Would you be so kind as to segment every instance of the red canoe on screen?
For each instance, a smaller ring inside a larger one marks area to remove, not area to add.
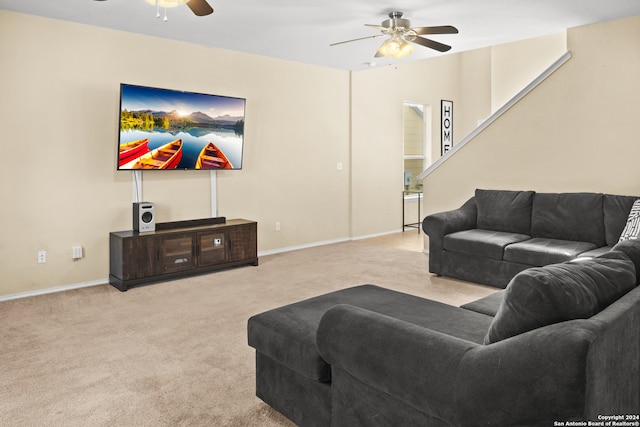
[[[173,169],[177,167],[182,157],[182,139],[177,139],[166,144],[138,157],[121,167],[121,169]]]

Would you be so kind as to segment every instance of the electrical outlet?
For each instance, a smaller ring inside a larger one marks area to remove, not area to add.
[[[276,223],[275,221],[275,231],[277,231],[277,232],[281,230],[281,224],[278,220]]]
[[[37,255],[37,262],[40,264],[46,263],[46,251],[42,250],[43,251],[39,251]]]
[[[75,259],[79,259],[83,257],[83,248],[80,246],[76,246],[72,247],[72,258]]]

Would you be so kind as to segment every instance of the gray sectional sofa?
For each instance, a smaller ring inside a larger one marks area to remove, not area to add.
[[[640,240],[627,240],[595,258],[585,258],[524,270],[514,277],[505,289],[460,308],[371,285],[351,287],[257,314],[248,320],[248,342],[256,351],[256,395],[300,426],[553,426],[555,421],[598,421],[598,415],[638,414],[640,399]]]
[[[458,209],[429,215],[423,221],[422,226],[429,239],[429,271],[435,274],[488,285],[503,289],[517,273],[526,269],[566,261],[580,257],[593,257],[609,251],[619,241],[633,205],[640,197],[592,193],[539,193],[531,191],[485,190],[479,188],[472,197]]]

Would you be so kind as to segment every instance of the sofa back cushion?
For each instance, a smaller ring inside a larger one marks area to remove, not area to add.
[[[597,193],[536,193],[533,199],[531,233],[532,237],[550,238],[554,239],[587,242],[592,243],[599,247],[605,246],[605,235],[603,211],[603,194]]]
[[[630,211],[635,201],[640,199],[640,197],[632,196],[622,196],[605,194],[603,203],[605,231],[606,235],[606,246],[613,246],[618,242],[622,232],[625,227]]]
[[[602,310],[636,286],[636,272],[634,264],[625,254],[619,251],[612,251],[597,258],[573,261],[528,269],[516,275],[506,287],[503,300],[485,338],[485,344],[491,344],[522,333],[551,324],[574,319],[589,318]]]
[[[531,231],[531,213],[534,191],[485,190],[481,189],[476,189],[475,196],[477,207],[477,228],[488,230],[514,233],[530,235]]]

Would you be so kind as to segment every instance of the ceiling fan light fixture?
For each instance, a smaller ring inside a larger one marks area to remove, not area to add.
[[[399,37],[394,36],[383,43],[378,50],[379,54],[386,57],[395,55],[399,51],[402,42],[397,38]]]
[[[399,59],[406,57],[414,51],[414,47],[409,43],[405,41],[403,41],[403,42],[400,46],[399,50],[393,55],[394,58]]]
[[[147,3],[156,6],[166,8],[170,8],[179,6],[187,3],[189,1],[187,0],[145,0]]]
[[[393,36],[393,37],[383,43],[378,50],[378,54],[382,56],[388,57],[392,57],[396,59],[404,58],[413,52],[414,48],[412,45],[402,38],[397,36]]]

